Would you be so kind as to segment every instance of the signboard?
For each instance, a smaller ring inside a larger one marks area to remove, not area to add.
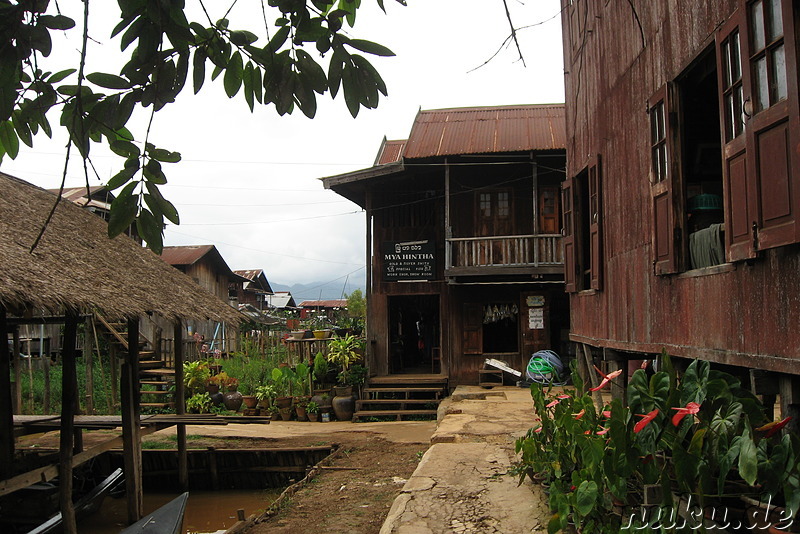
[[[387,281],[418,280],[433,280],[435,273],[435,247],[433,242],[429,240],[422,241],[396,242],[384,242],[383,247],[383,278]]]
[[[530,308],[528,316],[529,329],[544,329],[544,312],[543,308]]]

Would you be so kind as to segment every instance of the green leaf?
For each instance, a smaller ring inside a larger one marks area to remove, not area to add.
[[[70,69],[66,69],[53,74],[48,77],[47,80],[48,83],[53,84],[57,83],[63,80],[76,71],[76,69],[72,68]]]
[[[349,39],[344,42],[351,47],[369,54],[386,57],[395,56],[395,53],[389,49],[379,44],[370,41],[358,39]]]
[[[150,157],[158,161],[163,162],[176,163],[181,161],[181,154],[178,152],[174,152],[164,149],[159,148],[155,148],[149,152]]]
[[[127,183],[136,173],[139,169],[139,158],[128,158],[126,161],[123,169],[111,178],[107,184],[107,188],[112,191]]]
[[[11,159],[15,159],[19,152],[19,141],[13,125],[10,121],[5,121],[0,124],[0,144],[5,152]]]
[[[231,98],[236,95],[241,87],[243,79],[243,62],[241,54],[236,50],[232,56],[226,68],[223,83],[225,91],[229,98]]]
[[[207,57],[204,48],[196,48],[193,58],[193,88],[195,95],[199,92],[203,85],[205,78],[205,65]]]
[[[162,226],[154,215],[143,208],[136,219],[136,226],[139,233],[147,244],[150,249],[157,254],[161,253],[163,249],[163,245]]]
[[[133,191],[139,182],[131,182],[125,186],[112,203],[111,208],[108,226],[108,235],[112,238],[124,231],[132,224],[136,217],[138,209],[138,195],[133,195]]]
[[[277,52],[283,45],[288,37],[290,33],[290,26],[284,26],[277,31],[273,37],[269,42],[266,48],[272,52]]]
[[[130,82],[122,77],[106,73],[97,72],[86,75],[87,79],[94,84],[104,88],[121,90],[130,88],[131,86]]]
[[[249,60],[245,66],[243,75],[244,95],[246,102],[252,113],[254,106],[254,101],[255,97],[253,83],[253,65]]]
[[[758,463],[757,450],[752,438],[752,435],[748,426],[746,425],[740,441],[741,446],[738,465],[739,469],[739,473],[746,482],[751,486],[755,484],[758,473]]]
[[[28,123],[23,119],[19,110],[13,113],[11,119],[15,130],[19,139],[29,147],[33,146],[31,129]]]
[[[133,142],[121,140],[115,140],[108,146],[114,153],[120,156],[128,158],[138,158],[141,153],[139,148]]]
[[[166,184],[167,180],[162,170],[159,162],[154,159],[148,161],[143,170],[143,174],[149,183],[160,185]]]
[[[238,46],[242,46],[252,44],[258,40],[258,36],[248,31],[240,30],[230,31],[229,37],[232,43]]]
[[[61,15],[42,15],[38,17],[38,23],[50,29],[57,30],[69,30],[75,26],[75,21],[67,16]]]
[[[598,494],[598,487],[596,482],[583,480],[576,490],[576,508],[579,514],[583,516],[587,516],[591,512],[595,505]]]

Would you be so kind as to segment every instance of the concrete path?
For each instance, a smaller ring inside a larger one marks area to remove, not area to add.
[[[514,460],[514,442],[534,424],[533,407],[529,391],[523,388],[499,387],[489,390],[472,386],[460,386],[440,407],[439,422],[431,438],[431,446],[395,501],[381,529],[381,534],[493,533],[544,533],[549,515],[547,498],[540,488],[526,481],[519,485],[516,478],[507,474]]]

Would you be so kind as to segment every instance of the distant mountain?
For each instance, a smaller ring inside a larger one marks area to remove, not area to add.
[[[350,294],[356,289],[361,289],[362,293],[366,292],[363,285],[349,283],[345,286],[339,282],[328,283],[322,282],[313,282],[306,284],[294,284],[290,286],[278,283],[270,282],[273,291],[290,291],[298,305],[301,301],[308,300],[328,300],[344,298],[344,294]]]

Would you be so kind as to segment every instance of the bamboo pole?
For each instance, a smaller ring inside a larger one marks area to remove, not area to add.
[[[94,380],[93,357],[93,337],[90,332],[90,326],[93,325],[93,319],[91,315],[88,315],[85,320],[84,334],[83,355],[85,367],[86,383],[86,395],[85,406],[86,414],[91,415],[95,413],[93,400],[94,394]]]
[[[19,332],[18,327],[14,327],[12,334],[13,340],[12,346],[13,348],[14,376],[14,391],[16,403],[16,412],[21,414],[23,411],[22,388],[21,384],[22,376],[21,362],[19,346]]]
[[[50,371],[51,361],[49,356],[45,356],[43,360],[44,385],[43,402],[43,413],[48,414],[50,413],[51,403],[50,378]]]
[[[59,461],[59,499],[62,518],[62,526],[64,534],[78,534],[76,519],[72,500],[73,472],[72,464],[74,441],[74,421],[77,392],[77,383],[75,345],[76,347],[78,317],[74,311],[68,309],[64,332],[64,344],[62,350],[62,407],[61,411]]]
[[[91,324],[94,342],[94,345],[98,358],[100,377],[103,386],[103,390],[107,392],[105,373],[103,364],[102,353],[101,355],[94,316],[92,316]],[[113,408],[113,400],[112,395],[108,394],[105,395],[107,407],[107,412],[111,415]]]

